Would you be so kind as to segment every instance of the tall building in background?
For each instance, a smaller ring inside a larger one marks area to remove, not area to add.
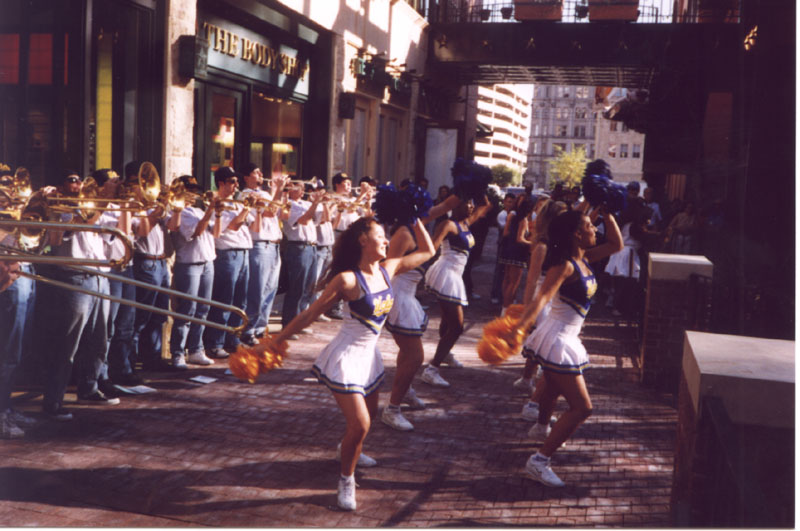
[[[603,118],[602,109],[598,109],[596,121],[596,135],[595,142],[597,153],[596,157],[604,159],[610,166],[615,180],[620,182],[641,181],[643,174],[643,159],[645,135],[630,129],[622,122]],[[610,105],[626,97],[627,90],[622,88],[614,88],[606,99]]]
[[[532,182],[535,188],[548,188],[550,183],[548,161],[556,155],[558,147],[568,152],[579,147],[584,147],[588,159],[595,159],[595,135],[596,111],[594,107],[594,88],[586,86],[570,86],[536,85],[532,102],[530,141],[527,156],[527,169],[523,180]]]
[[[475,139],[475,162],[489,166],[503,164],[517,169],[522,175],[526,170],[530,125],[530,114],[533,85],[498,84],[478,87],[477,118],[483,133]]]

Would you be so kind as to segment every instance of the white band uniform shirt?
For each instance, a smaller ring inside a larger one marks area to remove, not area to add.
[[[162,220],[158,220],[152,227],[152,230],[144,237],[136,237],[134,246],[136,253],[147,255],[149,258],[158,257],[163,257],[165,253],[165,249],[164,230],[162,226]],[[135,235],[138,227],[141,222],[141,218],[137,217],[133,217],[131,223]],[[146,215],[150,215],[154,209],[149,209]]]
[[[323,209],[326,208],[322,205],[318,205],[317,211],[315,213],[315,220],[317,235],[316,242],[318,246],[333,246],[335,239],[335,235],[332,223],[330,220],[325,222],[321,221],[323,214]]]
[[[236,230],[227,230],[230,223],[237,217],[244,207],[239,204],[234,204],[231,210],[223,210],[220,217],[213,216],[215,221],[221,223],[221,233],[219,237],[215,239],[215,246],[217,251],[228,250],[248,250],[252,248],[252,238],[248,225],[254,220],[254,216],[253,212],[248,213],[244,223]]]
[[[290,207],[289,218],[284,224],[283,229],[288,241],[293,242],[303,242],[316,244],[317,238],[316,227],[312,219],[303,224],[298,223],[298,219],[306,213],[310,207],[312,203],[304,200],[289,200]]]
[[[59,256],[108,261],[108,256],[105,241],[99,233],[94,232],[77,230],[71,231],[68,229],[63,233],[62,243],[53,249],[53,254]],[[66,223],[72,219],[72,214],[61,214],[61,222]],[[106,272],[110,271],[110,267],[102,266],[86,266],[102,271]],[[78,229],[85,224],[81,223],[73,224]]]
[[[175,263],[196,264],[212,261],[216,258],[215,242],[212,232],[214,224],[214,215],[209,222],[208,227],[202,233],[195,237],[194,234],[197,226],[205,214],[203,210],[193,206],[187,206],[178,214],[181,216],[179,229],[175,236],[176,256]]]
[[[282,236],[278,219],[277,212],[275,216],[260,216],[260,220],[259,227],[257,231],[250,230],[251,238],[253,242],[262,241],[268,241],[272,243],[276,243],[280,241]],[[249,188],[245,188],[242,192],[241,197],[243,198],[252,195],[266,201],[272,201],[273,197],[270,193],[263,190],[258,190]]]
[[[620,276],[638,279],[640,272],[640,261],[638,251],[641,246],[641,242],[632,237],[630,231],[632,223],[627,223],[622,227],[621,232],[624,246],[622,250],[610,256],[605,271],[614,276]]]

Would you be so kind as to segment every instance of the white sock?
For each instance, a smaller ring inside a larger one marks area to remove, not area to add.
[[[533,459],[539,461],[547,461],[550,459],[549,458],[543,455],[542,455],[538,450],[536,454],[534,454]]]
[[[354,475],[351,475],[347,476],[343,474],[340,475],[340,480],[345,482],[347,483],[351,483],[355,481],[354,479]]]

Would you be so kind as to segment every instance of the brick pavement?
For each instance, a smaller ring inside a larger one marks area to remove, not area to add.
[[[497,310],[488,303],[493,258],[488,253],[473,271],[480,299],[467,311],[466,330],[453,352],[466,364],[463,369],[442,369],[452,388],[435,389],[416,379],[414,384],[427,409],[406,414],[417,430],[399,433],[376,421],[366,441],[364,450],[378,460],[379,467],[356,471],[358,510],[351,514],[337,510],[335,496],[338,467],[333,455],[345,424],[328,390],[313,380],[308,371],[317,352],[336,334],[337,322],[314,324],[314,333],[290,344],[290,356],[284,368],[263,376],[252,386],[225,375],[223,365],[155,375],[147,382],[159,392],[123,398],[121,405],[103,408],[65,404],[76,412],[73,422],[42,422],[21,440],[0,441],[4,461],[0,467],[0,526],[288,527],[587,526],[669,527],[669,503],[676,418],[672,398],[639,386],[632,354],[636,350],[631,328],[602,319],[602,308],[593,308],[583,335],[594,368],[586,375],[595,413],[553,459],[553,467],[568,485],[562,489],[549,489],[527,478],[522,471],[527,458],[538,446],[525,438],[529,424],[518,417],[526,397],[510,389],[523,365],[521,357],[494,368],[481,363],[474,350],[483,325]],[[394,370],[396,348],[388,332],[379,339],[388,373],[380,404],[385,404]],[[431,302],[431,327],[423,337],[428,360],[435,348],[438,313]],[[41,397],[29,392],[18,397],[18,408],[36,413]],[[187,381],[197,373],[219,378],[206,386]]]

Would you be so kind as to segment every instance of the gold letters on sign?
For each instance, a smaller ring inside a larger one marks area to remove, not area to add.
[[[272,47],[237,35],[218,26],[204,22],[203,27],[208,41],[213,50],[234,57],[239,56],[242,60],[250,62],[263,68],[270,68],[277,71],[281,74],[304,79],[308,69],[308,62],[300,62],[294,57],[289,56]]]

